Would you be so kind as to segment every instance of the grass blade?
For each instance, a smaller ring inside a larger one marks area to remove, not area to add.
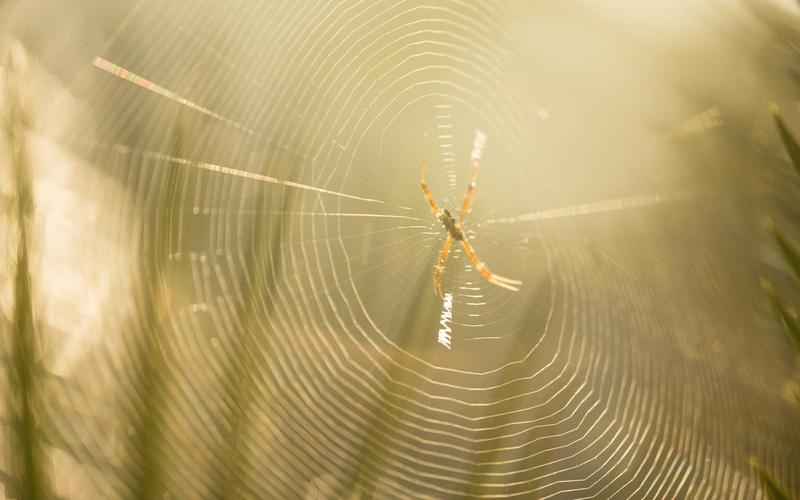
[[[762,284],[772,305],[782,322],[785,330],[795,347],[800,347],[800,324],[795,314],[792,314],[775,291],[772,284],[764,280]]]
[[[800,147],[794,137],[789,130],[783,118],[777,105],[771,103],[770,109],[782,142],[791,160],[796,172],[800,175]]]
[[[781,230],[775,226],[774,222],[770,221],[768,224],[768,229],[772,234],[776,241],[778,247],[784,258],[791,268],[796,279],[800,280],[800,254],[792,243],[790,243],[788,239]]]

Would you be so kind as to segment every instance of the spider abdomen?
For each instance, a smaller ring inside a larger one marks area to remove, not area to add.
[[[440,216],[440,220],[452,238],[457,241],[460,241],[464,239],[464,234],[460,226],[456,221],[449,211],[445,209]]]

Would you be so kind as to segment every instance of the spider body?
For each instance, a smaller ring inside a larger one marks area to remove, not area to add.
[[[447,209],[440,209],[440,215],[437,217],[444,226],[451,238],[456,241],[460,241],[464,240],[464,235],[462,227],[460,225]]]
[[[513,291],[519,291],[520,281],[509,279],[492,273],[486,264],[479,260],[476,252],[465,236],[463,229],[463,221],[470,212],[476,192],[476,184],[482,148],[485,144],[486,136],[477,130],[472,153],[473,172],[471,180],[467,187],[458,221],[447,209],[440,208],[436,202],[426,182],[426,174],[427,166],[426,161],[422,163],[420,185],[424,195],[430,206],[431,211],[434,217],[441,222],[447,231],[447,237],[439,253],[437,263],[434,267],[433,278],[435,292],[439,297],[443,297],[442,279],[453,241],[459,242],[474,269],[478,271],[484,279],[497,286]]]

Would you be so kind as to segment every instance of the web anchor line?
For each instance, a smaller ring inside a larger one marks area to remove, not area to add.
[[[258,182],[279,185],[291,188],[313,192],[363,202],[389,205],[385,201],[327,189],[293,181],[283,180],[274,177],[212,163],[191,160],[186,158],[177,157],[154,151],[139,151],[145,158],[152,158],[179,165],[220,174],[242,178]],[[97,143],[88,145],[90,147],[103,148],[112,150],[119,153],[126,154],[137,150],[121,144],[112,145]],[[408,220],[420,220],[415,217]]]
[[[211,117],[229,125],[250,135],[255,135],[256,132],[252,129],[189,100],[178,94],[120,66],[103,58],[98,56],[93,63],[95,67],[126,81],[145,89]]]
[[[598,202],[570,206],[533,212],[512,217],[492,218],[484,221],[486,225],[499,224],[510,224],[579,216],[634,209],[658,205],[690,198],[691,193],[678,193],[647,195],[611,199]]]

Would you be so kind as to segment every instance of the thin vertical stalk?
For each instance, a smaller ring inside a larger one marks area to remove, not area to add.
[[[166,286],[163,282],[163,265],[168,260],[173,223],[180,208],[178,194],[180,182],[179,166],[171,165],[167,173],[162,197],[156,201],[156,210],[146,211],[147,223],[142,227],[155,227],[153,232],[142,230],[141,239],[144,249],[141,256],[140,274],[142,281],[140,289],[140,328],[133,342],[134,360],[131,400],[133,404],[129,458],[124,473],[128,488],[127,498],[134,500],[147,500],[163,497],[167,489],[165,442],[169,437],[166,419],[169,402],[168,387],[171,371],[169,360],[169,300]],[[176,125],[173,137],[175,150],[182,150],[182,130]]]
[[[32,232],[34,209],[34,200],[30,157],[26,142],[26,136],[30,121],[21,92],[22,81],[25,73],[25,55],[21,46],[15,43],[8,54],[6,67],[7,111],[7,121],[5,129],[10,152],[11,167],[16,187],[16,207],[18,240],[14,287],[14,302],[11,321],[12,329],[8,378],[11,385],[9,406],[11,423],[10,450],[12,470],[17,479],[16,485],[19,491],[10,493],[23,500],[42,500],[50,498],[49,479],[45,464],[45,454],[38,424],[40,417],[38,410],[41,396],[36,367],[37,359],[37,337],[31,275],[31,262],[29,248]]]
[[[355,462],[345,479],[338,493],[353,496],[360,488],[365,499],[376,499],[380,468],[385,459],[384,455],[390,431],[385,424],[386,414],[391,404],[403,404],[393,396],[398,389],[396,380],[402,375],[399,366],[395,364],[388,367],[382,379],[383,385],[378,388],[378,395],[375,407],[364,425],[365,433],[355,455]],[[398,344],[403,348],[409,348],[415,340],[416,336],[425,331],[419,324],[419,317],[426,317],[427,308],[431,306],[429,276],[422,272],[417,281],[415,298],[402,316]],[[434,251],[430,256],[428,268],[432,268],[438,254]]]

